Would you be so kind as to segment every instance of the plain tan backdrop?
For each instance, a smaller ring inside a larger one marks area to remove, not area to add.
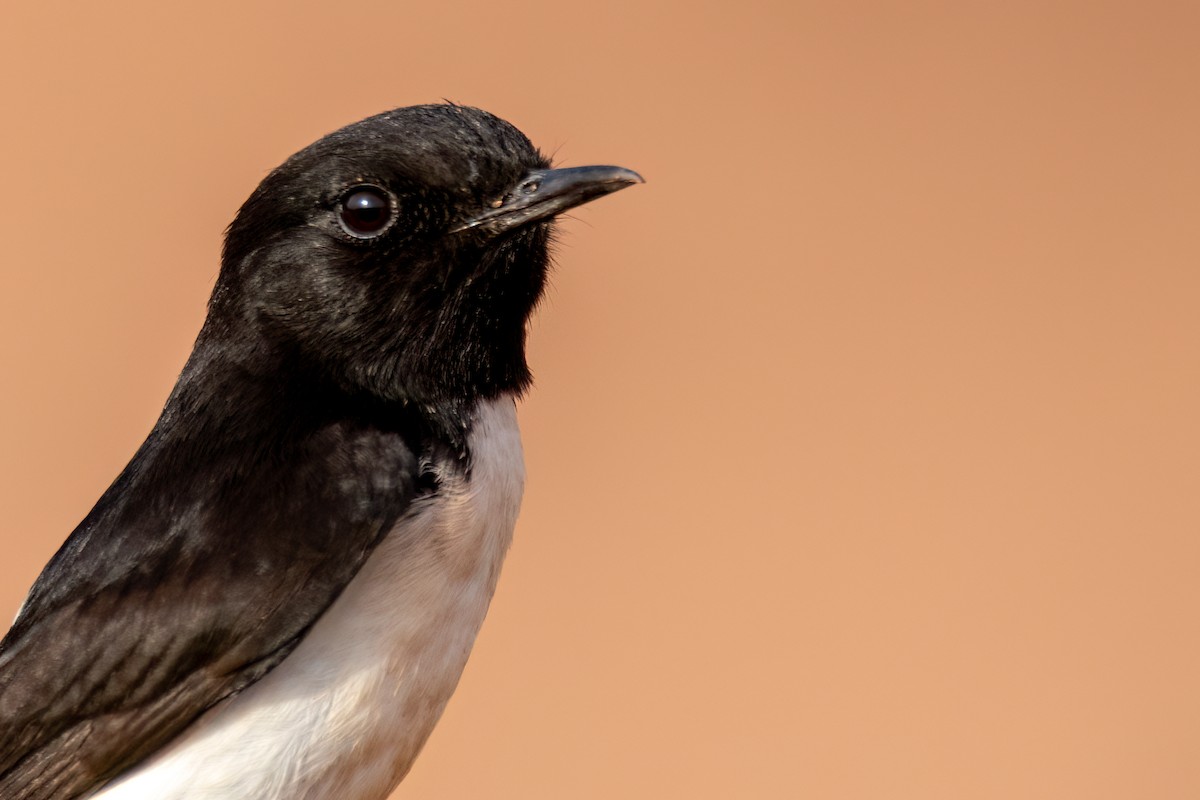
[[[0,236],[4,245],[0,299],[0,614],[9,617],[46,560],[128,459],[152,424],[200,326],[225,224],[259,179],[291,152],[340,125],[390,107],[447,98],[487,108],[517,124],[562,164],[617,163],[640,170],[650,182],[577,211],[564,225],[554,286],[531,326],[531,354],[538,385],[521,407],[530,479],[516,544],[461,687],[398,798],[1192,798],[1200,796],[1200,57],[1196,3],[678,2],[269,3],[5,4],[0,42]]]

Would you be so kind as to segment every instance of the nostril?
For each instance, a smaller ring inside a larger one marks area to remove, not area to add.
[[[541,183],[540,179],[531,179],[521,184],[519,189],[521,193],[527,195],[535,193],[540,187]]]

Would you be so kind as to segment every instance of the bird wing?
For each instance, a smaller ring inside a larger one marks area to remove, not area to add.
[[[11,630],[0,645],[0,796],[8,800],[69,800],[86,795],[161,748],[209,708],[260,679],[289,654],[357,572],[381,538],[407,510],[415,494],[419,469],[416,455],[400,433],[340,424],[310,432],[299,444],[250,447],[244,442],[224,450],[194,438],[187,447],[155,433],[43,571]]]

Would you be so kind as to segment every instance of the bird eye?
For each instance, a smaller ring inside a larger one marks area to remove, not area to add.
[[[341,225],[348,234],[357,238],[368,239],[379,235],[387,228],[393,217],[392,203],[387,192],[377,186],[364,185],[353,187],[344,194],[339,207],[338,214]]]

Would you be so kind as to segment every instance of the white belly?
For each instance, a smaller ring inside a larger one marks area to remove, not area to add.
[[[355,578],[291,655],[258,683],[214,708],[152,759],[91,797],[101,800],[383,800],[407,772],[455,688],[489,604],[514,527],[523,489],[524,467],[514,402],[505,397],[479,405],[468,441],[473,460],[470,480],[443,474],[438,501],[423,500],[378,547]]]

